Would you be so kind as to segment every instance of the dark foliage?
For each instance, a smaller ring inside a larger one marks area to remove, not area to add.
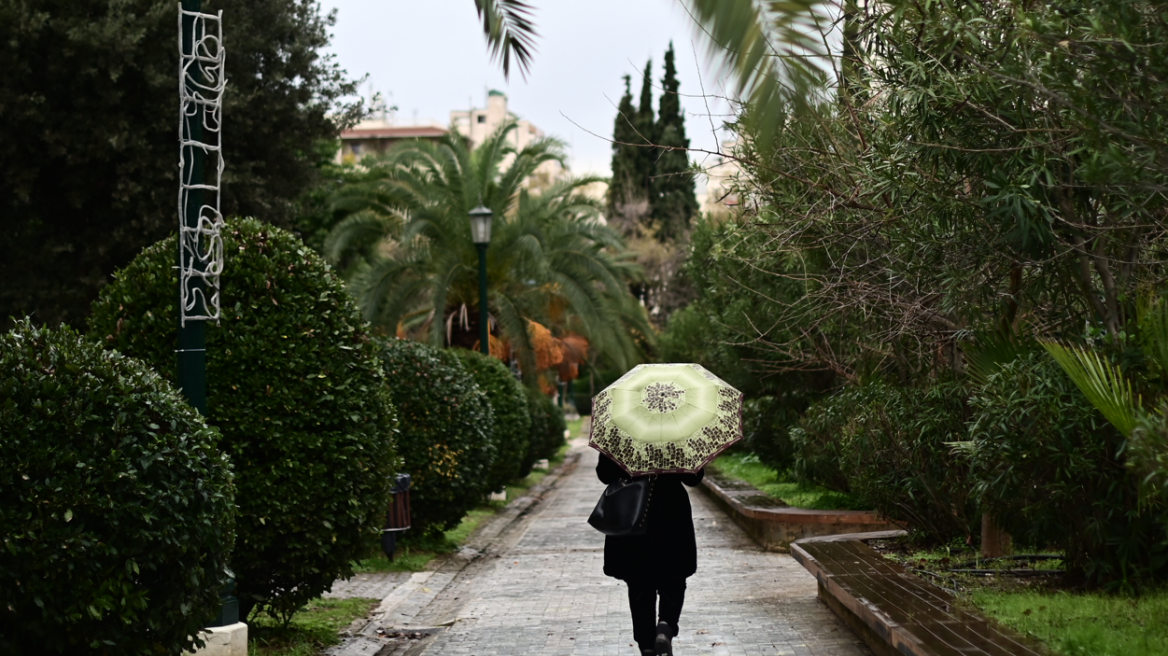
[[[222,322],[207,325],[207,420],[223,433],[222,445],[238,475],[238,548],[232,560],[244,615],[259,607],[284,620],[310,599],[329,589],[335,579],[348,576],[365,540],[380,528],[388,498],[387,477],[398,469],[394,451],[395,413],[389,401],[375,343],[368,336],[353,301],[320,258],[292,235],[252,219],[233,219],[224,230],[226,268],[221,280]],[[143,359],[173,381],[176,316],[175,240],[171,238],[147,249],[103,289],[91,315],[90,334],[109,347]]]
[[[438,533],[452,528],[491,491],[489,477],[497,452],[491,438],[495,421],[488,398],[453,353],[411,340],[391,338],[382,343],[382,352],[387,388],[401,418],[401,431],[398,448],[404,461],[404,471],[412,475],[411,504],[413,529],[419,533]]]
[[[0,654],[57,654],[100,653],[177,655],[194,646],[196,633],[214,617],[232,543],[235,513],[229,464],[217,447],[219,437],[171,385],[139,361],[103,350],[66,327],[57,330],[41,329],[24,319],[0,340],[0,479]]]
[[[642,75],[642,86],[634,122],[635,134],[635,143],[646,145],[636,149],[636,174],[634,180],[638,197],[649,198],[651,191],[651,181],[657,156],[657,150],[649,145],[657,143],[658,133],[653,105],[652,91],[653,87],[652,72],[652,60],[648,60]]]
[[[1168,517],[1162,500],[1140,505],[1137,478],[1124,467],[1125,439],[1087,400],[1051,358],[1038,351],[1001,366],[971,400],[975,411],[971,426],[969,452],[975,491],[985,508],[994,514],[999,524],[1023,542],[1065,550],[1068,573],[1090,584],[1141,585],[1168,577],[1168,545],[1163,528]]]
[[[656,126],[658,150],[654,165],[650,186],[651,192],[652,218],[658,229],[657,237],[662,241],[669,241],[684,237],[688,233],[691,222],[698,210],[693,177],[689,170],[688,150],[690,143],[686,135],[684,117],[680,103],[679,87],[674,60],[674,52],[672,41],[665,55],[664,73],[658,118]]]
[[[793,450],[790,438],[790,429],[795,426],[799,418],[799,412],[785,399],[768,396],[747,399],[744,404],[743,413],[743,424],[744,434],[742,446],[758,456],[760,462],[780,472],[784,472],[794,467]]]
[[[829,489],[847,493],[851,492],[850,483],[841,466],[844,433],[860,407],[872,397],[870,388],[862,386],[846,388],[831,396],[811,405],[789,434],[793,452],[794,472],[798,481],[814,485],[821,485]]]
[[[882,383],[873,383],[867,386],[865,403],[852,408],[853,415],[843,430],[840,466],[852,492],[885,516],[913,531],[918,539],[931,543],[945,543],[960,538],[971,544],[980,527],[980,517],[971,489],[968,463],[953,451],[950,443],[965,439],[969,415],[967,390],[959,383],[941,380],[919,388],[902,388]]]
[[[639,183],[639,148],[636,144],[645,143],[638,137],[635,124],[636,118],[636,109],[633,104],[630,86],[631,78],[627,75],[623,78],[625,85],[625,91],[619,103],[614,123],[611,166],[612,176],[608,189],[607,210],[607,217],[616,217],[624,212],[624,205],[644,197],[644,190]]]
[[[0,4],[0,132],[0,175],[7,183],[0,209],[6,236],[0,243],[0,320],[29,313],[39,322],[81,324],[96,293],[115,269],[126,265],[139,251],[175,230],[177,183],[177,3],[160,0],[33,0]],[[321,50],[328,44],[333,15],[322,16],[315,0],[218,0],[203,2],[203,12],[223,11],[228,81],[224,112],[225,173],[223,203],[224,214],[256,214],[277,225],[289,225],[292,200],[313,180],[320,161],[318,142],[332,139],[359,108],[342,103],[356,88]]]
[[[520,470],[521,477],[529,474],[536,460],[552,458],[565,442],[564,433],[567,428],[563,413],[551,398],[537,389],[525,388],[531,421],[530,448]]]
[[[456,348],[454,352],[486,396],[493,412],[492,442],[496,450],[495,461],[488,476],[488,488],[492,491],[498,491],[518,477],[530,446],[531,419],[523,386],[502,362],[479,352]]]

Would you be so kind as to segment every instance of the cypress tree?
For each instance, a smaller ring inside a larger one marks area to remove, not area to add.
[[[644,196],[640,181],[642,177],[639,171],[640,147],[633,145],[623,145],[640,143],[635,127],[637,111],[634,105],[630,87],[631,81],[630,76],[624,75],[625,92],[620,101],[617,115],[614,122],[611,169],[612,175],[608,191],[608,218],[616,217],[622,205],[635,198]]]
[[[684,117],[680,108],[679,83],[676,73],[673,44],[671,43],[665,55],[663,87],[657,124],[656,143],[663,147],[656,150],[655,168],[652,172],[650,197],[653,221],[659,226],[658,239],[664,242],[674,240],[686,233],[698,208],[692,175],[689,170],[688,153],[689,141],[685,134]]]
[[[640,186],[642,197],[649,197],[652,203],[651,190],[651,183],[658,151],[647,144],[657,144],[658,132],[653,110],[651,76],[652,72],[651,59],[646,64],[636,119],[634,123],[636,130],[636,143],[642,143],[647,145],[637,148],[637,179]]]

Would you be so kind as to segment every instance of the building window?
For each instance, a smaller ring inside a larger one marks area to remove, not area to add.
[[[478,115],[477,118],[477,122],[481,124],[486,122],[486,116],[484,115]]]
[[[360,153],[361,151],[361,144],[359,143],[353,143],[351,146],[352,153],[356,155]]]

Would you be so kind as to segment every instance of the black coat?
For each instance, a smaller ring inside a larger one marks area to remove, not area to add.
[[[695,533],[689,496],[681,484],[696,486],[704,477],[704,469],[695,474],[661,474],[655,480],[652,501],[647,516],[647,535],[628,537],[605,537],[604,574],[622,580],[649,573],[658,578],[685,578],[696,573],[697,561]],[[607,485],[627,476],[623,469],[603,452],[596,468],[598,479]]]

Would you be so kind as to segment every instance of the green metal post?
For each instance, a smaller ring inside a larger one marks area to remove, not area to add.
[[[488,309],[486,252],[488,243],[476,244],[479,256],[479,289],[480,311],[480,350],[485,355],[490,355],[489,334],[489,318]]]
[[[200,320],[182,321],[180,308],[177,351],[177,379],[179,387],[193,407],[206,416],[206,380],[205,323]],[[204,179],[204,153],[202,149],[188,146],[184,148],[182,178],[189,184],[201,184]],[[196,228],[204,194],[201,189],[190,189],[187,196],[185,211],[186,228]],[[193,52],[195,40],[194,30],[195,18],[184,13],[181,24],[183,53],[188,54]],[[189,142],[202,140],[202,117],[194,117],[182,121],[185,140]],[[181,247],[179,253],[179,272],[190,266],[201,266],[198,258],[190,258]],[[199,12],[202,0],[182,0],[182,10],[189,12]],[[190,94],[195,92],[190,81],[184,80]],[[181,303],[181,279],[179,297]]]
[[[206,328],[204,320],[182,320],[182,282],[180,276],[178,331],[176,358],[178,386],[192,407],[205,417],[207,413],[206,394]],[[210,626],[226,626],[239,622],[239,600],[234,596],[235,582],[229,571],[230,578],[220,593],[221,605],[217,616]],[[183,170],[179,172],[186,184],[202,184],[204,180],[204,150],[193,146],[185,146],[183,154]],[[184,216],[186,228],[197,228],[204,197],[202,189],[190,189],[187,194]],[[196,115],[182,121],[183,137],[186,142],[197,142],[203,139],[202,107],[196,107]],[[191,55],[196,41],[194,16],[183,14],[181,22],[181,41],[183,54]],[[205,264],[179,248],[179,272],[190,266],[201,267]],[[202,0],[181,0],[181,8],[187,12],[200,12]],[[194,93],[192,86],[197,80],[184,79],[188,93]],[[206,314],[206,308],[196,308],[194,314]],[[192,67],[193,75],[198,77],[198,65]],[[197,284],[203,286],[200,279]]]

